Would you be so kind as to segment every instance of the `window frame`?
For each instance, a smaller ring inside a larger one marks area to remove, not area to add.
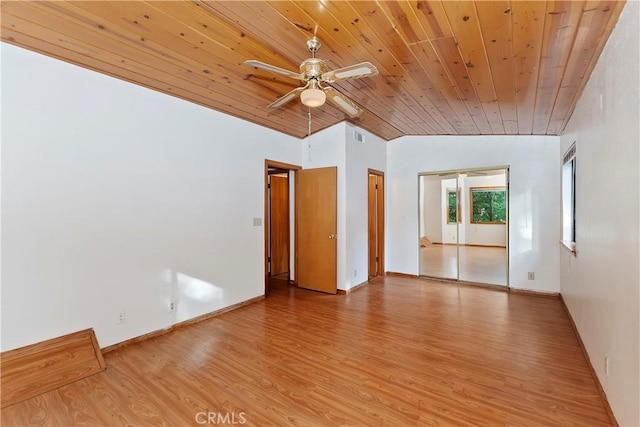
[[[507,225],[507,191],[506,186],[487,186],[485,187],[469,187],[469,196],[470,218],[470,223],[478,225]],[[483,222],[485,221],[477,221],[474,219],[473,198],[473,194],[474,190],[479,191],[481,190],[485,192],[500,192],[504,193],[505,205],[505,218],[503,222],[497,221]]]
[[[576,172],[577,166],[576,157],[576,144],[575,140],[562,157],[561,178],[561,243],[567,249],[574,255],[576,255],[576,230]],[[565,222],[565,210],[568,204],[570,223],[569,236],[565,235],[567,228]],[[569,174],[571,181],[568,186],[565,186],[565,177]],[[569,164],[570,169],[570,173],[565,176],[565,170]],[[570,190],[570,194],[565,193]]]
[[[447,209],[447,224],[457,224],[462,223],[462,212],[460,204],[461,203],[460,198],[461,193],[459,187],[458,189],[454,188],[446,188],[447,199],[446,203]],[[456,198],[455,206],[456,208],[456,215],[457,221],[450,221],[450,209],[449,200],[450,194],[454,194]]]

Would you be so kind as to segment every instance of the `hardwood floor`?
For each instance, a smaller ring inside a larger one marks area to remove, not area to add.
[[[471,246],[460,245],[459,249],[454,245],[428,244],[420,249],[420,275],[424,276],[453,279],[464,281],[498,285],[507,285],[507,259],[506,248],[501,247]],[[458,255],[460,259],[458,264]]]
[[[560,299],[517,294],[476,287],[397,277],[380,278],[348,295],[327,295],[286,286],[274,286],[266,299],[203,322],[105,355],[106,371],[2,410],[3,426],[46,425],[56,426],[77,425],[199,425],[213,415],[213,421],[262,426],[405,425],[516,425],[539,426],[577,425],[584,426],[611,425],[595,384]]]

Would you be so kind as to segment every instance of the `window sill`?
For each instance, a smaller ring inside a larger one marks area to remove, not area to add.
[[[564,248],[570,252],[575,256],[577,256],[576,243],[574,242],[561,240],[560,242]]]

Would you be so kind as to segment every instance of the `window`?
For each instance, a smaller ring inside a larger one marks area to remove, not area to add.
[[[454,224],[457,222],[461,222],[462,213],[459,205],[458,190],[454,189],[447,189],[447,224]]]
[[[506,191],[505,187],[470,187],[471,214],[471,223],[482,224],[506,224]]]
[[[576,148],[575,141],[563,157],[562,178],[562,243],[575,254],[576,232],[576,196],[575,192],[576,184]]]

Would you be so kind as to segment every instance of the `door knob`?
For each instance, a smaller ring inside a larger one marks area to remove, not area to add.
[[[331,234],[327,237],[330,239],[335,239],[333,238],[337,239],[338,235],[337,237],[337,234]]]

